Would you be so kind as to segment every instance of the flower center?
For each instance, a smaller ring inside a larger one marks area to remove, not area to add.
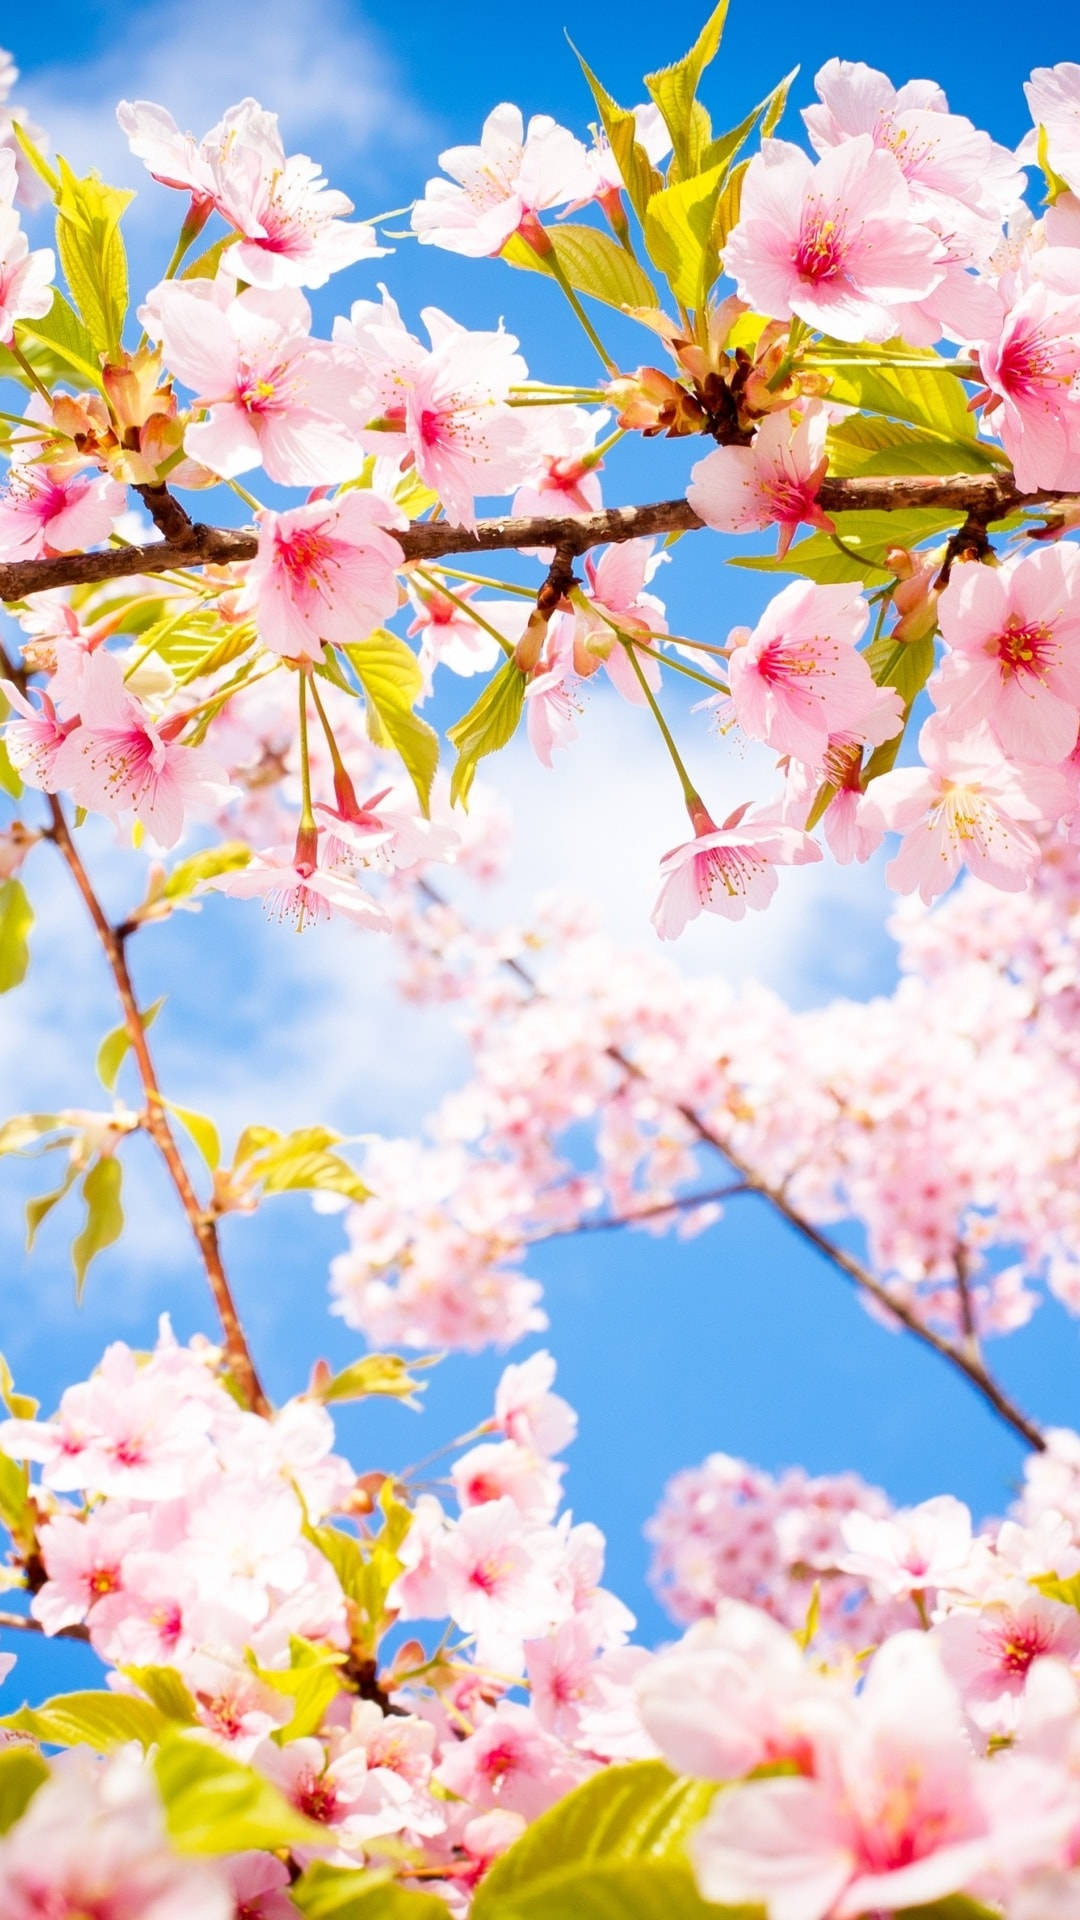
[[[843,222],[827,215],[824,208],[811,206],[804,214],[798,241],[792,256],[799,278],[814,285],[835,278],[844,271],[845,241]]]
[[[1024,622],[1012,615],[1002,631],[991,643],[991,650],[997,652],[1004,678],[1025,673],[1045,678],[1046,670],[1055,663],[1057,650],[1054,644],[1053,629],[1045,624],[1036,622]]]

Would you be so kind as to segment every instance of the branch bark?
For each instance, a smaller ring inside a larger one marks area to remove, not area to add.
[[[534,547],[562,548],[571,557],[594,547],[649,535],[698,531],[703,524],[685,498],[609,509],[583,518],[531,516],[480,521],[474,529],[435,521],[418,521],[397,536],[406,562]],[[48,589],[251,559],[257,551],[256,533],[191,523],[183,530],[184,510],[166,496],[178,517],[171,515],[159,498],[150,503],[167,537],[150,544],[0,564],[0,601],[13,602]],[[1057,503],[1075,496],[1051,490],[1022,495],[1009,473],[825,479],[819,492],[821,507],[829,514],[866,510],[889,512],[921,507],[955,511],[960,517],[975,514],[983,525],[1005,517],[1018,507]]]

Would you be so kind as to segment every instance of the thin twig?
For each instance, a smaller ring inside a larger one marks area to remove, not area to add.
[[[41,1624],[31,1616],[26,1616],[8,1611],[0,1611],[0,1629],[12,1629],[44,1634],[45,1630]],[[62,1638],[84,1642],[89,1640],[88,1629],[84,1625],[76,1624],[58,1629],[47,1637],[54,1638]]]
[[[396,536],[406,562],[432,560],[448,554],[467,554],[538,547],[561,548],[576,556],[598,545],[621,542],[652,534],[695,531],[703,524],[684,498],[610,509],[582,518],[533,516],[480,521],[474,529],[432,520],[415,522]],[[160,574],[172,569],[250,560],[258,550],[256,533],[192,524],[188,534],[143,545],[0,564],[0,601],[13,602],[45,590],[143,574]],[[825,513],[935,508],[980,516],[984,523],[1006,516],[1018,508],[1071,499],[1075,496],[1052,489],[1021,495],[1009,473],[971,475],[825,478],[818,499]]]
[[[571,1237],[584,1233],[611,1231],[719,1202],[725,1199],[758,1191],[744,1179],[704,1191],[677,1195],[668,1200],[624,1213],[583,1218],[570,1225],[552,1228],[534,1237],[529,1244],[537,1244],[560,1237]]]

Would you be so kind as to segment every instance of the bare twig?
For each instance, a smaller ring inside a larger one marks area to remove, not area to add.
[[[0,1611],[0,1629],[9,1629],[27,1631],[37,1633],[44,1633],[44,1629],[35,1618],[8,1611]],[[84,1625],[77,1624],[57,1629],[49,1638],[61,1638],[86,1642],[90,1639],[88,1630]]]
[[[570,558],[601,544],[626,541],[646,535],[699,530],[703,524],[684,498],[610,509],[584,518],[531,516],[480,521],[474,529],[437,521],[416,521],[397,537],[406,562],[431,560],[450,554],[469,554],[536,547],[561,548]],[[0,564],[0,600],[11,602],[48,589],[191,567],[249,560],[255,555],[258,540],[254,532],[189,524],[189,531],[170,532],[158,543]],[[1060,502],[1073,496],[1054,490],[1021,495],[1009,473],[976,475],[827,478],[820,489],[820,505],[829,515],[862,510],[891,511],[922,507],[956,511],[957,515],[977,514],[984,525],[1021,507]]]
[[[722,1186],[697,1192],[675,1195],[671,1199],[624,1213],[583,1218],[570,1225],[552,1228],[536,1236],[532,1244],[538,1244],[558,1237],[571,1237],[585,1233],[611,1231],[676,1214],[756,1191],[747,1181],[739,1180]]]

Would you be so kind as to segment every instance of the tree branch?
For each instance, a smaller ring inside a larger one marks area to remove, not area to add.
[[[224,1348],[229,1369],[248,1408],[264,1416],[270,1412],[237,1311],[223,1264],[216,1222],[200,1203],[171,1128],[127,962],[124,937],[107,919],[74,842],[58,796],[48,795],[52,819],[51,838],[65,862],[86,907],[111,970],[145,1100],[144,1126],[161,1155],[198,1247],[224,1335]]]
[[[30,1615],[23,1615],[9,1611],[0,1611],[0,1629],[20,1630],[43,1634],[44,1630],[40,1623]],[[87,1642],[89,1638],[88,1629],[83,1625],[77,1624],[59,1629],[49,1638],[62,1638]]]
[[[512,549],[554,547],[573,557],[601,544],[621,542],[648,535],[699,530],[703,524],[684,498],[605,510],[584,518],[535,516],[480,521],[474,529],[433,521],[417,521],[397,536],[407,562]],[[184,510],[169,498],[175,517],[154,493],[151,507],[168,537],[150,544],[0,564],[0,601],[12,602],[45,590],[190,567],[250,560],[257,550],[256,533],[188,523],[189,531],[183,531]],[[1075,496],[1052,490],[1022,495],[1007,472],[975,475],[824,479],[819,497],[823,511],[832,514],[863,510],[894,511],[920,507],[953,510],[960,516],[976,515],[983,525],[1007,516],[1018,507],[1060,502]]]

